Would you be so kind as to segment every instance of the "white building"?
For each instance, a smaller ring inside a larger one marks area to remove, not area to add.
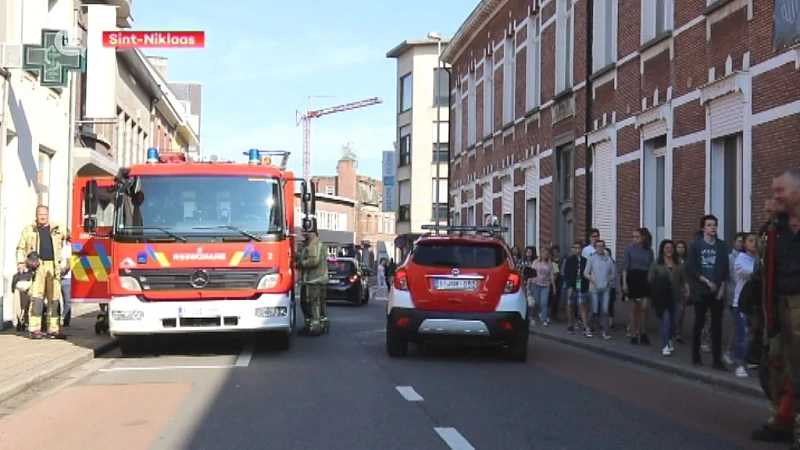
[[[422,232],[421,225],[436,223],[436,186],[439,185],[439,221],[446,222],[448,207],[449,114],[449,77],[446,69],[437,78],[439,57],[439,41],[432,39],[406,40],[387,53],[387,57],[397,59],[397,140],[395,186],[395,207],[397,222],[396,231],[398,235],[406,236],[408,242],[413,241],[414,236]],[[437,108],[440,120],[438,124],[440,148],[436,148],[437,136]],[[442,51],[450,39],[441,39]],[[439,179],[436,178],[436,168],[439,164]],[[437,82],[440,84],[437,97]]]

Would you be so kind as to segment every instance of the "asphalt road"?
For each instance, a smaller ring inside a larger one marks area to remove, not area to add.
[[[0,405],[0,412],[9,414],[0,425],[0,450],[50,449],[54,443],[59,450],[126,449],[321,449],[334,450],[449,449],[682,449],[785,448],[781,445],[758,447],[748,440],[749,431],[766,419],[766,403],[722,393],[710,387],[673,378],[554,343],[532,339],[528,364],[509,363],[494,351],[414,348],[406,359],[390,359],[384,351],[384,303],[374,301],[365,307],[331,306],[332,334],[315,338],[296,337],[289,353],[276,352],[247,338],[225,340],[199,339],[165,345],[160,355],[141,358],[123,358],[113,353],[84,367],[50,390],[43,390],[16,405]]]

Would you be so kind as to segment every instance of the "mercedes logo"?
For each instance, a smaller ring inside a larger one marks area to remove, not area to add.
[[[454,268],[452,271],[452,276],[456,277],[459,276],[460,272],[458,268]]]
[[[209,275],[207,271],[203,270],[194,270],[189,277],[189,281],[192,287],[199,289],[205,288],[209,283]]]

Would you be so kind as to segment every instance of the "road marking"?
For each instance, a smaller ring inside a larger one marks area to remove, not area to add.
[[[178,370],[194,370],[217,369],[228,369],[235,366],[229,365],[218,366],[210,365],[199,365],[197,366],[172,366],[150,367],[119,367],[100,369],[99,372],[113,372],[136,371],[155,371]]]
[[[476,450],[455,428],[445,427],[436,427],[435,430],[439,435],[452,450]]]
[[[413,387],[409,386],[396,386],[396,390],[408,401],[414,402],[417,401],[422,401],[425,399],[415,391]]]
[[[249,341],[245,346],[240,354],[237,359],[235,365],[237,367],[248,367],[252,358],[254,349],[253,342]]]

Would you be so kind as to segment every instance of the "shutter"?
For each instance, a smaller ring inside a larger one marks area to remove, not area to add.
[[[503,214],[508,214],[512,213],[513,208],[514,192],[513,181],[510,176],[503,180],[502,187],[502,210]]]
[[[526,200],[536,197],[536,190],[538,183],[538,173],[535,167],[530,167],[525,172],[525,196]]]
[[[711,138],[713,139],[737,133],[743,131],[744,107],[744,95],[739,93],[724,96],[710,101],[709,106],[709,127],[711,131]]]
[[[399,183],[400,192],[399,193],[399,204],[402,206],[411,204],[411,195],[410,182],[406,181],[403,181]]]
[[[483,213],[485,217],[488,214],[494,214],[493,207],[493,187],[491,182],[483,185]],[[481,226],[483,223],[481,221]]]
[[[659,120],[642,126],[641,130],[644,141],[650,140],[667,134],[667,122],[664,120]]]
[[[615,151],[611,141],[604,141],[594,145],[593,192],[593,226],[599,229],[602,237],[606,242],[607,248],[614,249],[616,205],[615,198],[616,198],[615,187],[616,182]]]

